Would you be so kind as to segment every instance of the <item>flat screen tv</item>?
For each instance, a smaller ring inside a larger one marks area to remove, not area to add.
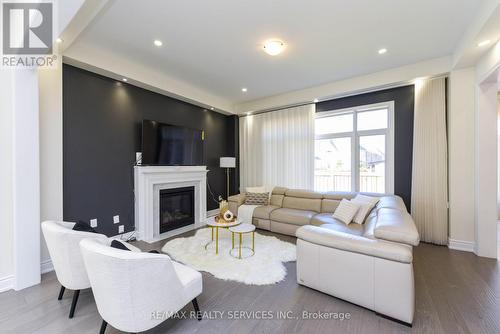
[[[185,166],[204,165],[203,149],[204,135],[202,130],[166,124],[149,120],[143,120],[142,127],[142,165],[172,165]]]

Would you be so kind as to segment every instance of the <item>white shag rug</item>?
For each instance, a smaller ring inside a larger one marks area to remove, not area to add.
[[[176,238],[166,243],[161,250],[172,258],[197,270],[208,272],[220,279],[237,281],[250,285],[264,285],[278,283],[286,277],[286,269],[282,262],[296,261],[296,248],[294,244],[282,241],[272,236],[264,236],[255,231],[255,252],[253,256],[242,259],[233,258],[229,253],[231,249],[231,233],[225,229],[219,229],[219,254],[215,255],[215,241],[205,250],[205,246],[211,239],[211,228],[205,228],[197,231],[195,236],[184,238]],[[251,247],[251,234],[244,234],[242,246]],[[238,247],[238,235],[235,233],[235,247]],[[244,254],[248,255],[249,251],[247,249]]]

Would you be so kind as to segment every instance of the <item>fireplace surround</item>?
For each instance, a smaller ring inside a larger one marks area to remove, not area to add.
[[[208,171],[205,166],[135,166],[134,171],[135,215],[136,236],[138,240],[142,240],[148,242],[153,242],[177,235],[202,226],[205,224],[206,216],[206,174]],[[161,192],[166,190],[175,192],[188,187],[193,188],[193,219],[192,223],[186,224],[187,220],[182,220],[181,226],[175,226],[171,229],[165,227],[161,228],[160,215],[160,208]]]

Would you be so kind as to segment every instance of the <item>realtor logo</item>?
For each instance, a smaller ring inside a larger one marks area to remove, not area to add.
[[[11,1],[2,1],[2,67],[17,68],[50,67],[54,66],[56,57],[53,53],[54,23],[54,12],[53,3],[45,1],[36,2],[36,0],[29,2]]]

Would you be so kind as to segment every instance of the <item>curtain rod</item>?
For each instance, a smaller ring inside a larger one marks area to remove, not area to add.
[[[244,117],[256,115],[271,112],[312,104],[316,104],[322,102],[353,96],[364,94],[395,88],[401,87],[414,84],[415,79],[413,80],[405,81],[383,85],[370,88],[357,90],[345,93],[336,94],[328,96],[324,98],[318,99],[318,102],[314,102],[306,101],[264,109],[257,111],[247,112],[251,115],[237,115],[240,117]],[[446,78],[450,75],[447,73],[444,73],[432,76],[426,77],[424,79],[433,79],[445,77]]]

